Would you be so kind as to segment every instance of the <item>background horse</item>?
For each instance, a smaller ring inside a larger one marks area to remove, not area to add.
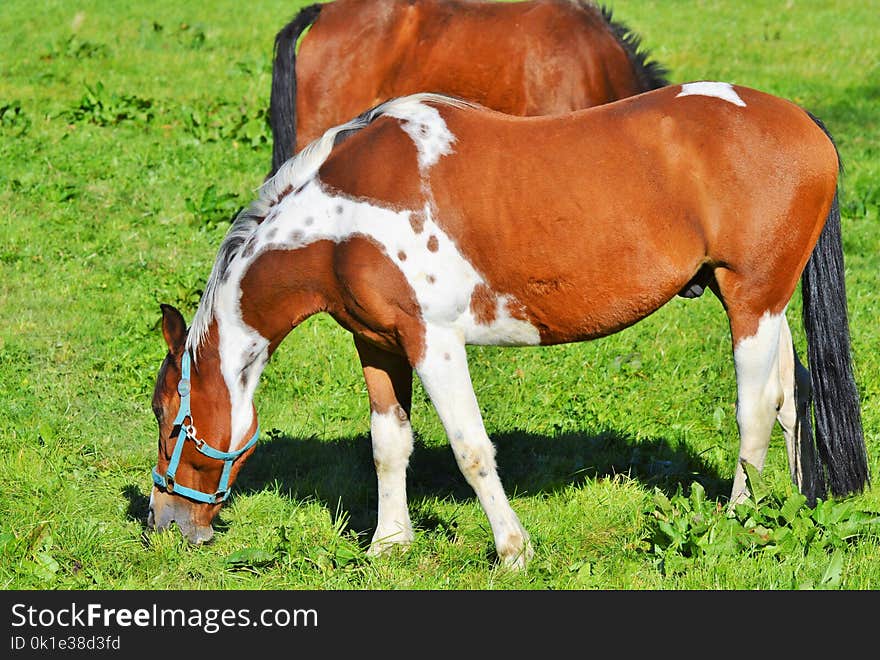
[[[413,541],[404,476],[414,441],[410,421],[413,369],[417,373],[442,422],[457,463],[488,516],[499,557],[507,564],[522,568],[532,553],[529,537],[505,496],[469,374],[465,345],[547,345],[588,340],[617,332],[646,317],[677,295],[709,287],[721,301],[729,319],[737,384],[737,419],[740,443],[730,502],[741,502],[747,493],[743,461],[762,469],[775,421],[783,428],[793,480],[810,499],[861,491],[869,479],[851,358],[837,194],[839,154],[821,123],[789,101],[726,83],[697,82],[665,88],[598,107],[550,117],[517,118],[449,98],[424,94],[392,100],[322,136],[289,161],[261,189],[259,198],[236,219],[220,249],[190,331],[177,309],[163,307],[163,331],[169,350],[158,376],[153,400],[161,434],[148,522],[159,529],[176,521],[190,541],[211,538],[211,523],[257,437],[254,389],[268,358],[293,328],[315,313],[326,312],[353,334],[369,393],[373,450],[378,482],[378,524],[370,546],[373,553]],[[795,352],[785,312],[801,276],[810,373],[802,366]],[[816,433],[814,445],[809,393],[815,396]]]
[[[582,0],[534,0],[513,3],[470,0],[339,0],[305,7],[276,35],[269,119],[273,133],[273,172],[296,151],[320,136],[326,130],[389,98],[430,90],[467,99],[509,114],[520,115],[550,114],[584,108],[619,99],[666,85],[665,70],[640,50],[640,38],[611,16],[611,11]],[[296,56],[297,39],[307,27],[311,26]]]

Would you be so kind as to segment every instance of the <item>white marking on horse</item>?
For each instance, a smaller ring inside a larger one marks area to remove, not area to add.
[[[811,389],[810,374],[802,364],[796,352],[787,320],[782,316],[779,349],[779,362],[780,380],[783,390],[783,403],[777,415],[777,419],[783,431],[789,462],[790,474],[793,481],[801,490],[803,485],[805,472],[813,472],[812,456],[803,456],[802,449],[803,445],[813,446],[810,406]]]
[[[740,442],[739,459],[747,461],[759,470],[763,468],[776,415],[783,402],[783,391],[780,375],[779,349],[781,331],[785,310],[778,314],[772,314],[768,311],[763,314],[754,335],[740,339],[736,344],[733,351],[737,382],[737,421],[740,432]],[[731,505],[741,501],[747,496],[744,470],[738,460],[732,492]]]
[[[406,471],[413,446],[413,438],[411,426],[402,408],[396,407],[384,413],[371,412],[371,435],[378,490],[378,515],[377,526],[371,542],[370,554],[379,554],[395,544],[407,545],[413,540],[414,536],[408,512],[406,492]]]
[[[218,324],[219,342],[219,354],[221,358],[221,372],[230,395],[231,415],[231,439],[229,451],[237,450],[247,440],[246,435],[253,421],[253,410],[252,401],[262,368],[268,357],[269,341],[243,322],[240,310],[240,286],[224,286],[220,289],[215,312]],[[255,361],[256,365],[248,370],[245,382],[241,378],[242,370]]]
[[[438,161],[441,156],[452,153],[452,145],[456,137],[450,132],[445,122],[436,108],[422,103],[417,98],[396,104],[383,114],[402,120],[401,127],[412,139],[417,149],[419,169],[423,173]]]
[[[731,84],[724,82],[699,81],[683,84],[677,98],[692,95],[699,95],[719,98],[738,106],[745,107],[746,103],[741,98]]]

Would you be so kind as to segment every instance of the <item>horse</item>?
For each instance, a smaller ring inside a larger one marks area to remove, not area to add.
[[[270,124],[273,136],[272,174],[295,152],[319,137],[326,130],[389,98],[430,90],[464,98],[509,114],[522,115],[555,114],[613,101],[667,84],[665,68],[649,58],[649,53],[641,48],[641,38],[622,23],[614,19],[610,10],[583,0],[532,0],[509,3],[475,0],[338,0],[307,6],[276,34],[270,100]],[[298,39],[308,27],[296,55]]]
[[[821,120],[790,101],[751,88],[699,80],[655,90],[607,104],[553,116],[515,117],[460,99],[427,93],[394,98],[322,134],[263,183],[253,202],[236,217],[221,245],[190,328],[177,308],[162,306],[162,331],[168,350],[157,376],[152,402],[160,433],[148,525],[161,530],[175,522],[192,543],[212,538],[211,523],[255,445],[259,426],[253,396],[260,374],[282,340],[307,317],[326,312],[353,336],[369,395],[371,440],[378,486],[378,519],[368,552],[375,556],[415,539],[407,508],[406,471],[413,444],[410,412],[415,371],[440,419],[458,465],[488,517],[499,561],[523,569],[533,552],[528,535],[506,497],[469,374],[466,345],[539,346],[585,341],[622,331],[678,296],[693,297],[708,288],[721,302],[729,323],[736,380],[739,450],[729,504],[747,499],[746,462],[762,471],[774,424],[782,426],[792,480],[810,502],[862,492],[869,479],[858,392],[853,373],[837,190],[841,161],[834,141]],[[785,311],[800,280],[809,370],[795,351]]]

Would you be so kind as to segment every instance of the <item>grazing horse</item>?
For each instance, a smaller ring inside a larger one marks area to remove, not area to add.
[[[743,86],[693,81],[587,109],[556,116],[514,117],[442,95],[422,94],[393,99],[326,133],[284,164],[234,222],[221,246],[190,329],[178,310],[164,305],[162,329],[169,350],[158,374],[153,404],[161,432],[148,524],[162,529],[175,520],[190,541],[211,538],[211,522],[257,438],[257,416],[252,399],[260,374],[279,343],[308,316],[325,311],[353,335],[369,394],[372,443],[378,482],[378,522],[369,552],[412,542],[413,531],[407,509],[405,474],[413,444],[410,419],[412,375],[415,370],[442,422],[456,460],[487,515],[501,561],[522,568],[532,553],[529,538],[505,495],[469,375],[466,345],[550,345],[598,338],[628,328],[678,295],[693,296],[708,287],[721,301],[729,321],[737,383],[737,419],[740,441],[730,503],[747,497],[744,461],[762,470],[775,421],[783,428],[792,479],[809,499],[860,492],[870,480],[851,359],[837,193],[839,155],[822,122],[791,102]],[[785,312],[801,276],[809,373],[797,357]]]
[[[273,133],[273,173],[296,151],[320,136],[326,129],[339,124],[389,98],[428,91],[464,98],[509,114],[524,115],[554,114],[606,103],[665,85],[665,70],[640,49],[640,38],[612,16],[610,11],[585,0],[532,0],[512,3],[472,0],[336,0],[303,8],[276,36],[270,106],[270,122]],[[296,55],[299,36],[310,26]]]

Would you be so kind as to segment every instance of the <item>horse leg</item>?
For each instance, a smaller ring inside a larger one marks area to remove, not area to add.
[[[807,484],[820,478],[819,471],[821,470],[812,431],[811,408],[812,391],[809,372],[802,364],[794,347],[788,323],[783,320],[780,336],[779,355],[781,380],[784,393],[784,400],[777,417],[784,434],[792,482],[803,492],[810,490]]]
[[[728,314],[730,318],[737,383],[737,420],[740,436],[740,450],[729,503],[731,507],[744,501],[749,495],[742,462],[747,461],[759,471],[763,469],[773,426],[783,403],[783,387],[780,375],[780,364],[779,353],[781,330],[784,320],[784,309],[776,315],[768,311],[761,313],[728,308]]]
[[[371,436],[378,491],[378,515],[377,525],[368,554],[374,556],[382,554],[397,546],[407,547],[412,541],[414,536],[408,511],[406,489],[406,471],[413,446],[413,438],[410,420],[412,385],[412,368],[404,357],[380,349],[365,341],[355,338],[355,343],[361,363],[370,401],[371,417]]]
[[[533,554],[529,537],[509,503],[498,475],[495,460],[495,450],[486,432],[469,374],[465,344],[455,331],[427,327],[423,358],[416,367],[416,371],[442,422],[459,468],[477,496],[491,526],[497,554],[504,564],[516,568],[524,568]]]

